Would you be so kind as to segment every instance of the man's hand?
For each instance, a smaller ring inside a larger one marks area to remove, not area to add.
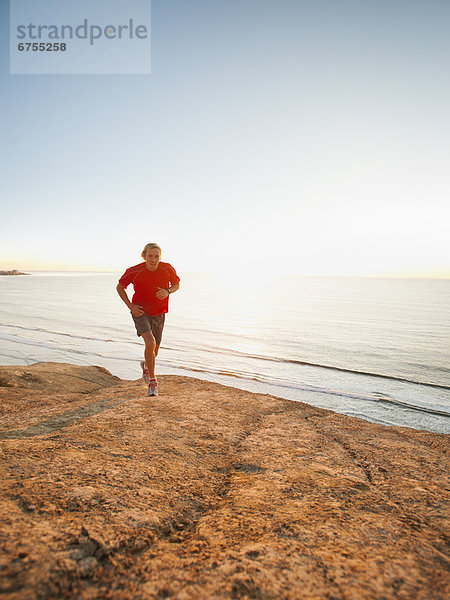
[[[169,292],[166,288],[162,288],[158,287],[158,291],[156,293],[156,297],[160,300],[164,299],[169,296]]]
[[[132,304],[130,309],[133,316],[137,318],[143,315],[144,313],[143,308],[144,307],[140,305],[136,305]]]

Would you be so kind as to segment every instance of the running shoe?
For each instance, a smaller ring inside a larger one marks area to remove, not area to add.
[[[150,380],[149,386],[148,389],[147,396],[156,396],[158,395],[157,384],[157,380],[155,379],[151,380]]]
[[[150,378],[149,374],[145,361],[141,361],[140,364],[140,365],[142,369],[142,377],[145,383],[149,384],[150,382]]]

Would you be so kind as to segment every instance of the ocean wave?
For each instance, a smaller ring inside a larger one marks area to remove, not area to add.
[[[439,389],[450,390],[450,386],[447,385],[411,379],[394,375],[380,373],[373,371],[365,371],[333,365],[296,359],[288,359],[279,357],[247,353],[236,350],[211,346],[196,347],[199,350],[206,350],[213,353],[237,356],[251,359],[267,361],[277,363],[293,364],[298,365],[324,369],[358,375],[380,378],[412,384],[430,387]],[[450,373],[450,369],[439,368],[443,372]],[[170,350],[182,348],[184,346],[178,346],[175,348],[165,348]],[[186,344],[185,348],[189,348]]]
[[[77,339],[93,341],[108,342],[113,342],[114,340],[110,339],[100,338],[91,336],[87,336],[77,335],[65,332],[56,331],[45,328],[33,327],[28,327],[16,325],[12,325],[0,323],[0,327],[4,327],[26,331],[33,332],[38,332],[46,334],[57,335]]]
[[[202,344],[196,344],[196,351],[239,357],[253,360],[304,366],[357,375],[376,378],[445,390],[450,390],[450,386],[431,382],[423,381],[391,374],[356,369],[317,362],[244,352],[230,348]],[[35,332],[80,340],[105,343],[124,342],[121,337],[114,340],[110,338],[81,335],[57,331],[39,327],[29,327],[0,323],[0,327],[4,327],[21,330],[27,332]],[[161,348],[166,351],[191,350],[193,345],[178,343],[173,346],[162,345]],[[56,345],[35,341],[21,339],[20,343],[45,347],[54,350]],[[435,367],[434,370],[447,374],[450,370],[443,367]],[[127,339],[127,343],[139,346],[143,345],[140,341]],[[83,350],[65,349],[62,350],[74,353],[87,354]],[[87,353],[96,356],[110,358],[102,353],[87,352]],[[12,340],[8,337],[0,336],[1,338],[19,342],[19,340]],[[118,360],[131,360],[126,358]]]
[[[300,385],[296,383],[275,378],[271,375],[270,379],[255,373],[219,370],[188,366],[177,366],[178,369],[203,374],[217,375],[244,380],[257,382],[275,388],[286,388],[304,392],[317,393],[371,402],[391,404],[408,409],[438,416],[442,416],[450,418],[450,412],[446,410],[444,406],[437,406],[431,407],[418,404],[414,404],[388,396],[385,394],[376,394],[371,395],[351,393],[317,386],[307,385]]]
[[[0,339],[21,345],[37,347],[55,351],[60,355],[64,355],[65,353],[79,355],[95,357],[103,359],[123,361],[136,362],[137,358],[111,356],[109,355],[94,351],[82,350],[74,348],[62,347],[56,344],[52,344],[48,342],[41,342],[33,340],[14,339],[14,336],[2,335],[0,333]]]

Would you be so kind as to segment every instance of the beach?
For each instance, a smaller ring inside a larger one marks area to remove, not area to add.
[[[447,435],[399,427],[383,426],[302,403],[176,375],[160,376],[160,396],[148,399],[143,381],[118,379],[103,368],[54,363],[0,367],[2,523],[0,569],[0,593],[12,600],[48,598],[175,598],[180,600],[224,598],[305,599],[448,598],[448,441]]]

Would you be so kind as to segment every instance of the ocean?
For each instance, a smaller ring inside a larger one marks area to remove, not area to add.
[[[449,365],[450,319],[450,281],[435,279],[393,279],[305,277],[282,277],[253,282],[209,275],[182,274],[181,289],[172,296],[157,367],[158,374],[181,374],[306,403],[381,424],[398,425],[442,433],[450,433],[450,370]],[[0,365],[25,365],[42,361],[50,361],[103,366],[122,379],[139,378],[143,346],[136,334],[128,311],[114,290],[120,273],[55,273],[35,272],[28,276],[0,276]]]

